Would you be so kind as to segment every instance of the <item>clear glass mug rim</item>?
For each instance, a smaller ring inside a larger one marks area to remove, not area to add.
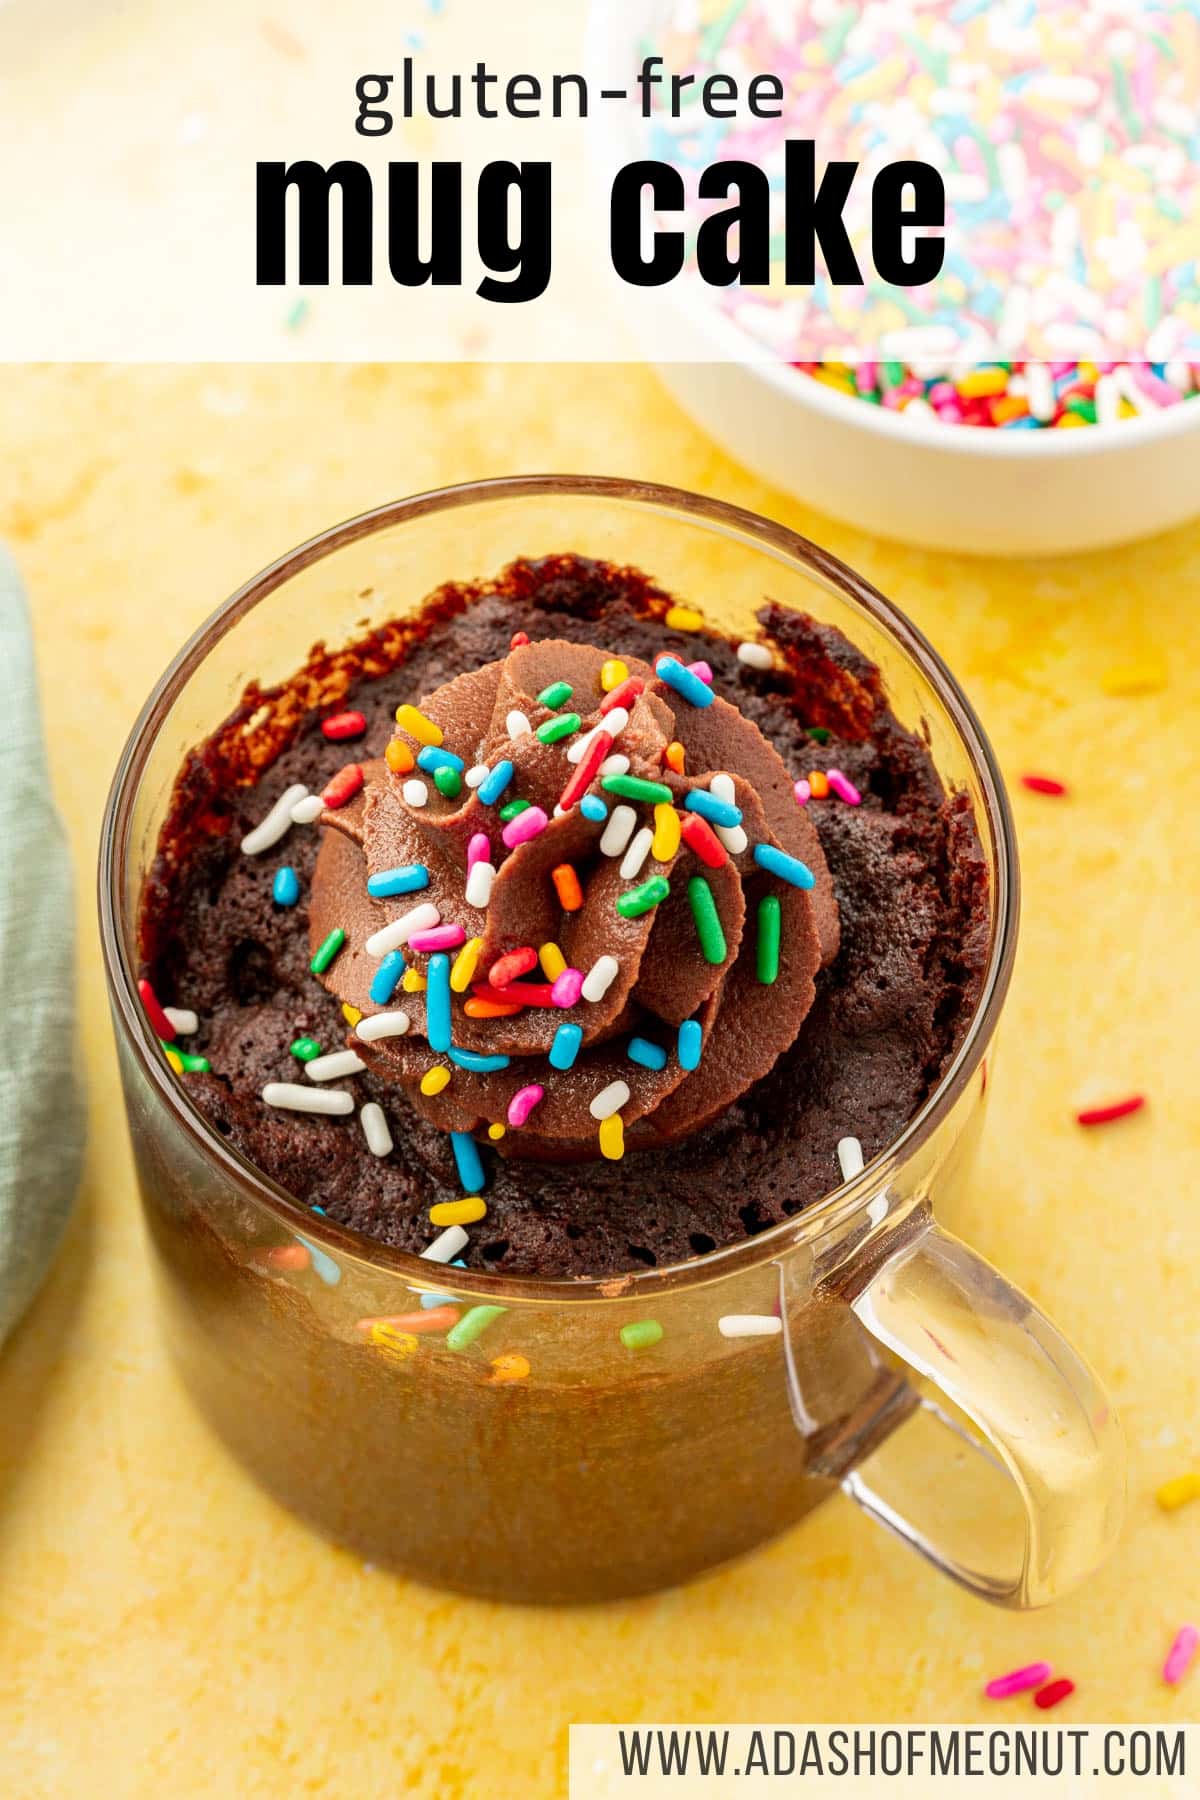
[[[964,1092],[991,1042],[1009,984],[1015,952],[1020,897],[1015,833],[1006,789],[989,741],[966,695],[930,643],[900,609],[839,559],[793,530],[736,505],[674,487],[618,477],[532,474],[459,483],[381,505],[319,533],[260,571],[215,610],[187,641],[152,689],[126,741],[110,788],[102,824],[98,880],[102,955],[110,993],[127,1041],[161,1101],[198,1150],[242,1194],[277,1218],[282,1228],[303,1234],[343,1260],[421,1284],[430,1281],[431,1264],[411,1253],[369,1240],[323,1215],[310,1212],[218,1135],[175,1079],[147,1022],[125,948],[128,919],[124,878],[135,801],[153,744],[179,694],[213,647],[250,610],[298,573],[359,539],[428,515],[473,505],[565,496],[656,508],[754,545],[820,576],[882,628],[934,689],[964,746],[984,800],[994,851],[992,921],[988,963],[977,1009],[956,1056],[929,1097],[898,1136],[858,1174],[800,1213],[755,1235],[691,1261],[614,1277],[548,1279],[454,1271],[454,1287],[495,1300],[542,1303],[619,1301],[700,1287],[773,1261],[818,1231],[835,1229],[868,1204],[900,1164],[928,1139]]]

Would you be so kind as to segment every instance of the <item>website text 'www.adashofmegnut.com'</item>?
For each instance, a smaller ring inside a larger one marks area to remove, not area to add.
[[[1044,1794],[1078,1796],[1125,1794],[1135,1782],[1141,1795],[1167,1795],[1173,1800],[1200,1794],[1200,1727],[1089,1725],[1075,1727],[938,1725],[784,1726],[581,1725],[570,1728],[570,1800],[608,1800],[608,1796],[713,1796],[765,1787],[777,1792],[903,1797],[936,1793],[950,1800],[958,1793],[1020,1794],[1026,1800]]]

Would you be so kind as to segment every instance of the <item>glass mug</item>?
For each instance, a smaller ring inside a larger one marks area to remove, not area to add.
[[[938,1222],[963,1180],[982,1116],[990,1048],[1010,977],[1018,912],[1012,820],[992,751],[955,681],[908,619],[846,567],[788,529],[731,506],[680,491],[606,478],[525,477],[464,485],[394,503],[323,534],[263,572],[224,605],[182,651],[150,696],[122,756],[107,806],[99,874],[103,947],[127,1109],[170,1343],[187,1388],[229,1447],[282,1502],[361,1555],[429,1582],[496,1599],[571,1602],[639,1594],[691,1578],[768,1540],[840,1489],[974,1593],[1011,1606],[1037,1606],[1080,1582],[1111,1549],[1123,1511],[1123,1445],[1112,1407],[1086,1364],[1031,1302]],[[571,551],[641,568],[724,630],[746,636],[764,595],[836,624],[881,667],[892,707],[906,725],[924,730],[943,782],[971,796],[991,879],[990,955],[977,1012],[951,1068],[901,1135],[863,1170],[809,1209],[752,1237],[681,1265],[594,1281],[505,1277],[445,1268],[365,1239],[298,1204],[233,1150],[192,1105],[151,1032],[136,994],[138,897],[183,757],[233,711],[250,676],[266,686],[300,668],[315,640],[336,647],[411,609],[444,580],[496,574],[516,556]],[[437,1334],[369,1322],[413,1315],[434,1323],[420,1296],[432,1294],[487,1328],[466,1345]],[[717,1328],[723,1315],[780,1313],[776,1335],[726,1339]],[[660,1340],[630,1348],[620,1329],[652,1320]]]

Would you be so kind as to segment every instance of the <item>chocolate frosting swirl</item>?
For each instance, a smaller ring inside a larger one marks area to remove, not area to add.
[[[637,692],[610,753],[628,759],[628,775],[666,786],[682,821],[688,796],[720,773],[730,777],[744,835],[714,834],[725,849],[721,866],[710,866],[684,840],[661,862],[648,853],[637,875],[622,877],[622,857],[599,849],[606,824],[558,802],[576,768],[567,753],[591,728],[607,726],[600,672],[610,653],[561,639],[516,646],[505,659],[457,677],[419,701],[419,712],[441,729],[443,745],[470,769],[510,761],[515,771],[500,802],[488,805],[468,786],[449,799],[420,771],[396,773],[384,762],[366,764],[360,795],[322,818],[329,825],[316,866],[310,911],[312,948],[340,926],[347,942],[322,979],[336,996],[365,1015],[383,1010],[369,995],[380,960],[365,948],[370,936],[424,902],[479,945],[475,972],[451,994],[454,1050],[509,1061],[482,1071],[457,1065],[427,1043],[427,993],[399,988],[385,1010],[403,1009],[411,1021],[406,1035],[350,1043],[376,1072],[399,1083],[415,1108],[442,1130],[472,1132],[503,1124],[500,1153],[543,1160],[590,1158],[598,1154],[593,1099],[616,1081],[630,1090],[620,1109],[627,1148],[670,1144],[708,1122],[767,1072],[795,1039],[814,1000],[814,976],[836,953],[840,926],[829,872],[809,813],[796,805],[787,766],[753,723],[717,694],[706,707],[692,706],[643,663],[624,658]],[[547,978],[539,968],[504,989],[510,1001],[527,985],[535,1002],[504,1016],[472,1016],[489,994],[488,974],[507,952],[556,943],[571,968],[586,976],[600,957],[614,957],[619,970],[600,999],[547,1005]],[[725,939],[725,958],[710,963],[701,952],[687,889],[696,874],[709,883]],[[757,907],[767,893],[780,901],[781,941],[778,975],[770,986],[757,979],[755,944]],[[504,842],[500,806],[516,797],[543,811],[548,822],[538,834],[511,847]],[[468,846],[485,833],[496,874],[486,907],[467,903]],[[543,743],[536,728],[561,715],[536,697],[564,681],[581,726],[559,742]],[[393,899],[371,898],[368,877],[418,863],[429,872],[425,889]],[[811,889],[796,886],[758,865],[753,850],[767,844],[803,862],[815,877]],[[616,910],[620,897],[656,875],[670,888],[662,902],[631,918]],[[598,770],[585,792],[636,812],[635,833],[655,824],[654,805],[606,792]],[[704,1033],[700,1065],[689,1073],[676,1050],[677,1027],[694,1017]],[[564,1022],[580,1027],[580,1046],[570,1068],[553,1068],[547,1057]],[[565,910],[551,873],[565,863],[578,875],[583,904]],[[634,1035],[668,1052],[662,1069],[646,1068],[627,1055]],[[510,1102],[535,1083],[544,1092],[521,1126],[508,1124]],[[423,1092],[422,1079],[438,1064],[451,1070],[451,1080],[435,1094]],[[424,976],[430,955],[407,946],[408,968]],[[412,804],[403,787],[416,777],[426,789],[425,804]],[[508,720],[521,713],[533,728],[513,738]],[[415,759],[423,745],[397,729]]]

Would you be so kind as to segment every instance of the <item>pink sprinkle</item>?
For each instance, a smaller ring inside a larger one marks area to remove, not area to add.
[[[1195,1655],[1200,1636],[1195,1626],[1184,1624],[1176,1634],[1163,1667],[1163,1678],[1166,1683],[1173,1685],[1179,1682],[1187,1671]]]
[[[424,930],[413,933],[409,940],[410,947],[416,952],[434,952],[445,951],[456,948],[465,942],[466,932],[460,924],[446,923]]]
[[[468,872],[477,863],[491,861],[491,846],[487,833],[477,832],[470,837],[467,850],[467,866]]]
[[[804,806],[811,797],[811,789],[809,781],[801,777],[794,785],[794,793],[798,804]]]
[[[984,1691],[987,1697],[995,1699],[1006,1698],[1039,1686],[1047,1680],[1053,1671],[1049,1662],[1042,1661],[1019,1668],[988,1682]]]
[[[827,780],[832,791],[848,805],[859,805],[861,801],[861,796],[858,790],[840,770],[830,768],[827,772]]]
[[[711,686],[713,682],[713,671],[707,661],[699,660],[687,665],[689,672],[693,674],[708,685]]]
[[[536,806],[530,806],[524,810],[504,827],[502,834],[503,841],[508,848],[514,849],[521,844],[530,841],[546,829],[548,819],[544,810]]]
[[[573,1006],[579,1001],[584,979],[582,972],[574,968],[567,968],[554,981],[551,987],[551,998],[554,1005],[565,1009]]]
[[[1133,364],[1130,371],[1133,381],[1142,391],[1164,408],[1180,403],[1183,396],[1167,382],[1159,377],[1147,365]]]
[[[507,1110],[507,1120],[510,1127],[519,1128],[525,1124],[531,1112],[543,1098],[544,1088],[538,1084],[531,1084],[521,1089],[512,1097]]]

